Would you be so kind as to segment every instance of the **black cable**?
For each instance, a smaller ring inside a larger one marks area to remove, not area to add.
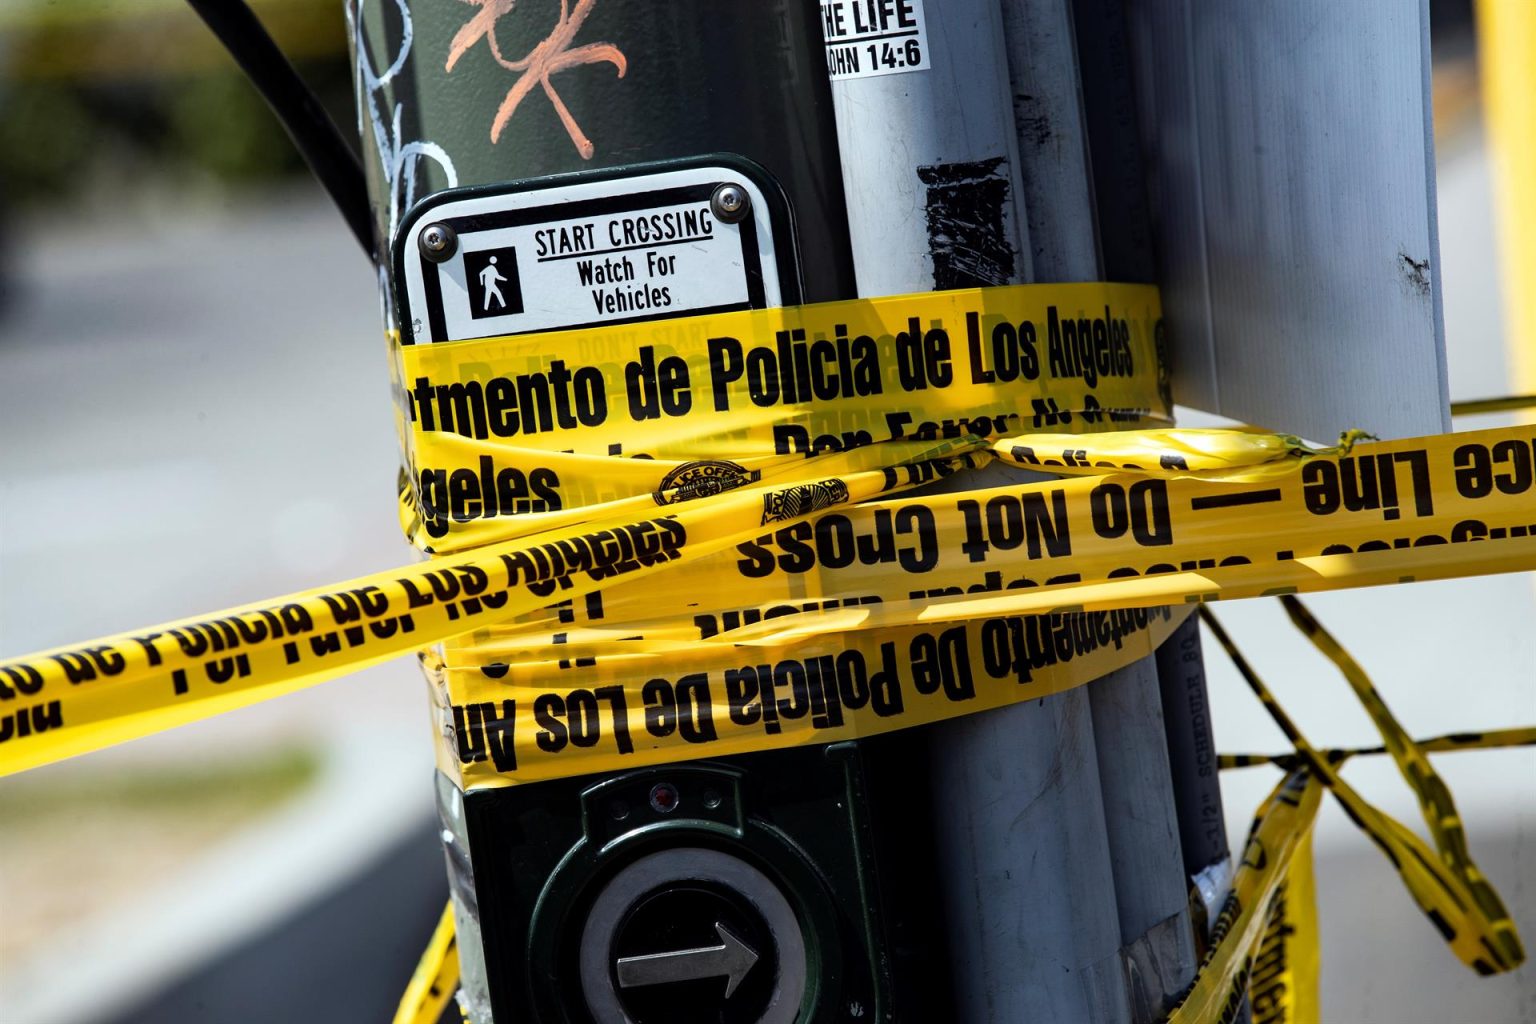
[[[205,22],[262,95],[370,258],[376,257],[365,175],[360,161],[312,91],[304,83],[244,0],[188,0],[189,5]]]

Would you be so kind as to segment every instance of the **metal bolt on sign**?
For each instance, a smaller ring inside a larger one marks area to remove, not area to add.
[[[744,219],[750,211],[750,196],[741,186],[734,183],[726,183],[717,188],[711,197],[711,212],[722,221],[728,223],[737,223]]]
[[[424,257],[435,263],[441,263],[451,258],[457,250],[457,237],[453,229],[443,224],[433,223],[424,228],[419,237],[419,246]]]

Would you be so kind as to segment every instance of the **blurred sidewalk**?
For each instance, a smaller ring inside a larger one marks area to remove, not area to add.
[[[162,199],[117,218],[16,224],[11,305],[0,320],[0,432],[0,654],[11,655],[272,596],[400,564],[413,557],[395,522],[396,445],[375,275],[323,198],[308,188],[223,204]],[[169,855],[163,843],[130,835],[108,852],[114,870],[57,877],[56,885],[88,896],[85,913],[29,943],[28,955],[0,972],[5,1021],[88,1021],[127,1008],[353,876],[384,852],[432,827],[431,750],[424,684],[411,658],[282,699],[25,775],[11,784],[43,788],[175,766],[190,777],[289,749],[309,749],[321,757],[317,779],[306,790],[236,832]],[[379,927],[360,920],[350,927],[363,950]],[[409,978],[403,974],[374,981],[397,994]],[[427,892],[443,891],[440,868],[420,882]]]

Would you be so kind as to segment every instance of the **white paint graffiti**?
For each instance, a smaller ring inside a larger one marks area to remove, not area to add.
[[[401,24],[401,37],[394,59],[383,72],[377,72],[365,38],[364,15],[369,0],[354,0],[346,5],[348,25],[353,38],[357,71],[357,91],[360,98],[360,130],[366,136],[370,130],[374,138],[383,180],[388,193],[387,241],[392,239],[398,227],[400,214],[417,199],[417,177],[420,160],[435,161],[445,174],[448,188],[457,186],[458,180],[454,164],[445,150],[433,141],[402,141],[402,103],[394,102],[387,124],[382,105],[389,102],[381,95],[402,70],[410,52],[413,38],[412,18],[405,0],[393,0],[398,10]]]

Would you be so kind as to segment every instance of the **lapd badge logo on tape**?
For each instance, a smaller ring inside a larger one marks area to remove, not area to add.
[[[845,503],[850,499],[847,485],[840,479],[833,478],[815,482],[810,482],[766,493],[763,497],[764,508],[761,524],[793,519]]]
[[[784,221],[782,199],[763,171],[736,158],[705,158],[694,165],[651,166],[516,185],[452,190],[428,198],[413,211],[395,241],[395,265],[406,313],[403,344],[442,342],[779,306],[799,299],[792,255],[775,249],[775,228]]]
[[[713,496],[759,480],[760,471],[748,470],[734,462],[719,460],[698,460],[683,463],[666,474],[653,496],[656,503],[662,505]]]

